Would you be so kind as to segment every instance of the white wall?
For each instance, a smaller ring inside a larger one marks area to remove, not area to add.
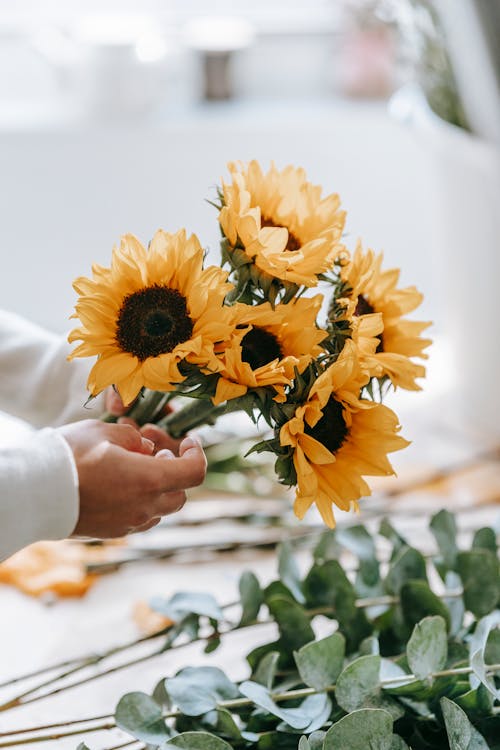
[[[439,318],[439,298],[434,271],[434,215],[427,154],[408,131],[390,119],[383,104],[342,102],[324,104],[296,103],[263,106],[234,104],[201,107],[156,124],[131,127],[66,126],[16,131],[0,130],[0,304],[60,332],[67,331],[75,297],[71,285],[73,277],[89,274],[92,261],[108,265],[112,246],[123,232],[133,232],[146,243],[158,227],[173,231],[182,226],[198,234],[202,243],[215,253],[218,243],[216,212],[203,199],[214,197],[214,187],[224,173],[227,160],[258,158],[265,166],[273,158],[280,167],[290,163],[304,166],[311,180],[322,185],[325,192],[339,192],[348,215],[348,244],[353,246],[358,235],[376,250],[385,249],[387,264],[401,266],[403,284],[417,284],[427,298],[419,317]]]

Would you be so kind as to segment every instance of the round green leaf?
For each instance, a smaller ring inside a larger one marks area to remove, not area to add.
[[[170,732],[165,723],[160,706],[149,696],[142,692],[131,692],[123,696],[116,707],[115,720],[118,727],[128,732],[137,739],[146,743],[159,744],[171,736]]]
[[[500,579],[499,562],[496,556],[488,550],[478,549],[467,552],[458,553],[457,560],[458,571],[463,585],[464,593],[463,597],[466,608],[477,617],[481,617],[496,609],[500,596]]]
[[[179,672],[175,677],[165,680],[165,688],[173,703],[178,706],[180,711],[188,716],[199,716],[216,708],[221,701],[235,699],[239,694],[237,687],[227,677],[220,669],[213,667],[203,667],[195,668],[187,667]]]
[[[301,709],[293,709],[283,708],[275,703],[269,691],[261,685],[250,681],[246,681],[240,684],[239,688],[242,695],[250,699],[256,705],[273,715],[279,718],[295,729],[305,729],[311,724],[311,718],[306,715]]]
[[[396,556],[390,567],[385,580],[385,585],[388,592],[393,594],[398,595],[402,587],[407,581],[419,579],[427,581],[426,563],[421,553],[412,547],[403,547]]]
[[[419,679],[425,679],[434,672],[441,670],[445,666],[447,655],[447,637],[445,620],[441,616],[426,617],[415,626],[407,645],[406,653],[409,666],[415,676]]]
[[[413,580],[405,583],[401,588],[400,594],[401,600],[401,606],[406,623],[412,628],[425,617],[435,615],[439,615],[444,618],[448,630],[450,626],[450,614],[448,609],[441,599],[437,595],[433,593],[426,581],[420,580]]]
[[[242,611],[239,626],[244,626],[252,622],[257,618],[263,599],[263,593],[257,577],[251,571],[244,571],[239,580],[239,589]]]
[[[300,675],[305,684],[319,691],[326,688],[335,682],[342,669],[345,653],[345,639],[342,634],[337,632],[323,639],[309,643],[294,653],[295,660]]]
[[[176,736],[164,744],[164,747],[178,748],[182,750],[233,750],[232,746],[224,740],[210,733],[193,731],[195,732],[185,732]]]
[[[280,578],[284,585],[288,588],[299,603],[305,603],[305,598],[302,590],[301,577],[300,572],[296,561],[293,555],[290,543],[285,541],[279,546],[278,555],[278,570]]]
[[[348,714],[333,725],[326,733],[322,750],[391,750],[392,740],[392,726],[393,722],[390,714],[382,709],[361,709]]]
[[[208,617],[217,621],[223,619],[223,613],[214,597],[210,594],[202,592],[181,592],[174,594],[169,600],[159,597],[155,597],[149,602],[152,609],[168,617],[175,622],[179,622],[190,614],[194,614]]]
[[[469,745],[471,738],[471,725],[465,713],[457,704],[445,697],[443,697],[440,702],[441,707],[451,750],[468,750]]]
[[[338,678],[335,691],[335,697],[338,703],[345,711],[350,712],[360,708],[365,705],[366,701],[379,692],[380,688],[380,669],[381,659],[379,655],[370,655],[360,657],[347,665]]]
[[[443,559],[444,564],[447,569],[452,569],[455,567],[458,550],[456,542],[457,529],[455,519],[452,513],[444,509],[434,515],[430,523],[430,528],[434,536]]]

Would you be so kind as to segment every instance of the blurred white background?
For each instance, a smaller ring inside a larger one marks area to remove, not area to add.
[[[67,331],[75,297],[70,284],[75,276],[89,275],[92,262],[109,263],[111,249],[122,233],[132,232],[146,243],[158,227],[173,231],[182,226],[196,233],[217,262],[218,230],[215,211],[204,199],[212,199],[229,160],[257,158],[263,163],[303,165],[312,181],[322,185],[325,193],[338,192],[348,214],[346,243],[352,248],[360,236],[366,245],[385,252],[387,266],[401,266],[403,285],[416,284],[426,296],[418,318],[435,320],[432,335],[463,335],[460,308],[469,278],[470,237],[477,237],[476,256],[485,272],[475,301],[492,296],[486,281],[500,274],[498,265],[489,266],[498,227],[495,207],[498,190],[497,150],[479,137],[442,121],[403,93],[388,107],[391,96],[405,84],[415,82],[429,60],[442,65],[444,40],[429,27],[429,9],[444,2],[425,0],[247,0],[205,3],[200,0],[65,0],[0,0],[0,169],[1,245],[0,304],[59,332]],[[483,319],[498,309],[479,304],[478,317]],[[452,269],[459,279],[456,295],[448,282]],[[456,248],[457,237],[467,237],[467,246]],[[489,352],[481,349],[475,358],[483,363]],[[438,102],[447,105],[446,95],[438,88]],[[445,143],[447,165],[443,166],[441,138]]]

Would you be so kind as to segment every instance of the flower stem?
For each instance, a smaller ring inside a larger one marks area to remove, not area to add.
[[[219,417],[229,413],[243,410],[238,398],[216,406],[208,399],[200,399],[196,398],[194,402],[177,411],[168,414],[157,422],[158,426],[164,429],[174,438],[181,438],[189,431],[203,425],[213,425]]]

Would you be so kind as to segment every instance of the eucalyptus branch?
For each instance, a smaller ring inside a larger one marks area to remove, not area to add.
[[[0,742],[0,748],[10,747],[46,741],[55,740],[88,732],[105,731],[116,728],[116,721],[107,721],[89,728],[82,728],[66,732],[62,732],[12,741],[8,743]],[[314,695],[335,692],[336,685],[332,684],[320,690],[308,687],[281,692],[271,693],[270,698],[277,703],[293,700],[304,699]],[[217,708],[236,711],[254,706],[254,701],[248,698],[238,698],[230,700],[217,702]],[[406,674],[396,677],[381,679],[379,683],[381,688],[393,686],[398,683],[408,684],[420,681],[414,674]],[[470,667],[454,668],[432,672],[428,678],[435,679],[442,677],[455,676],[473,673],[474,669]],[[50,725],[62,727],[96,721],[103,717],[92,717],[90,718]],[[184,715],[182,711],[176,710],[163,713],[162,718],[166,720],[180,717]],[[490,675],[500,673],[500,664],[486,665],[486,674]],[[14,736],[23,732],[34,732],[47,727],[32,727],[34,728],[9,733],[9,736]]]
[[[202,642],[208,643],[213,640],[245,628],[263,625],[269,625],[275,621],[271,618],[254,620],[244,625],[234,625],[223,631],[197,637],[183,643],[174,644],[165,649],[163,645],[159,649],[117,665],[111,668],[49,691],[40,695],[33,695],[43,688],[54,684],[68,676],[100,662],[123,651],[150,640],[155,639],[169,632],[172,626],[117,647],[98,655],[91,655],[78,666],[21,693],[0,706],[0,712],[23,706],[80,686],[109,675],[131,667],[159,656],[163,653]],[[399,603],[400,599],[396,596],[381,596],[356,599],[354,603],[358,609],[380,606],[389,606]],[[335,614],[335,609],[331,607],[319,607],[303,611],[310,617]],[[443,594],[444,599],[458,598],[462,595],[463,591],[454,591]],[[228,609],[235,606],[239,602],[231,602],[221,608]]]

